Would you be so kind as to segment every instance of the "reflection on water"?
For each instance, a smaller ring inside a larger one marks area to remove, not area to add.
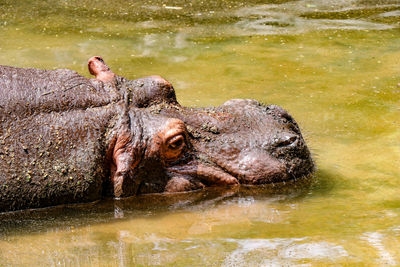
[[[372,233],[365,233],[365,235],[361,237],[361,238],[366,240],[371,246],[375,248],[380,258],[381,259],[377,262],[380,262],[386,265],[396,265],[397,263],[395,259],[392,256],[389,251],[388,252],[383,244],[383,240],[385,236],[379,233],[375,232]]]
[[[237,243],[238,248],[231,253],[225,260],[223,266],[274,266],[291,265],[299,263],[300,260],[312,259],[316,261],[321,260],[330,261],[333,263],[339,260],[339,258],[349,256],[342,246],[338,246],[325,242],[307,242],[307,238],[294,238],[290,239],[242,239],[238,240],[232,239],[226,241]],[[252,257],[248,257],[249,253]]]
[[[253,98],[285,107],[298,121],[311,149],[318,168],[314,182],[274,189],[249,187],[238,190],[223,190],[213,189],[183,194],[143,196],[117,201],[107,200],[95,203],[13,213],[0,215],[0,266],[110,266],[161,265],[195,266],[384,265],[399,265],[400,167],[400,91],[397,85],[400,81],[400,4],[398,0],[316,0],[226,1],[220,0],[198,1],[167,0],[163,2],[151,1],[100,0],[95,3],[88,0],[54,1],[6,1],[0,1],[0,64],[44,68],[70,68],[88,76],[86,60],[93,55],[102,55],[114,71],[130,79],[155,74],[163,75],[174,84],[180,103],[191,106],[219,105],[230,98]]]
[[[400,8],[400,4],[393,1],[393,4],[377,4],[373,6],[364,5],[359,3],[361,1],[345,1],[330,0],[326,1],[294,1],[279,5],[273,4],[242,8],[237,13],[238,17],[244,18],[236,25],[243,30],[243,35],[254,34],[271,35],[282,34],[299,34],[307,31],[324,30],[383,30],[397,27],[399,25],[374,22],[376,16],[388,17],[389,16],[399,16],[398,11],[384,12],[388,10]],[[339,20],[337,15],[343,13],[349,14],[345,18]],[[372,15],[367,12],[373,10]],[[360,16],[364,12],[368,14]]]

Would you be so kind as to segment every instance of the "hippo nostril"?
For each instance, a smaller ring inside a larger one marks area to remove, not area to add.
[[[279,147],[288,146],[294,144],[297,140],[298,139],[297,136],[293,135],[285,135],[281,137],[280,137],[275,140],[275,146]]]

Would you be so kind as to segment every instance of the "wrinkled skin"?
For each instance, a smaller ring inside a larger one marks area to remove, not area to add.
[[[94,201],[106,196],[123,197],[147,193],[176,192],[195,190],[210,186],[234,186],[240,184],[258,185],[287,182],[309,176],[315,167],[297,124],[287,112],[278,106],[265,106],[254,100],[231,100],[216,108],[184,108],[177,102],[172,84],[160,77],[156,76],[135,80],[128,80],[114,74],[100,57],[92,57],[88,64],[90,73],[97,79],[87,79],[70,70],[48,70],[28,69],[0,66],[0,177],[0,212],[70,203]]]

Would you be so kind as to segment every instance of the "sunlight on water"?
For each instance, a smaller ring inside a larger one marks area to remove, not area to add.
[[[171,81],[182,104],[190,106],[219,105],[231,98],[254,98],[263,102],[281,105],[291,113],[300,125],[318,167],[314,180],[309,187],[279,194],[256,189],[245,189],[222,192],[207,191],[171,196],[152,196],[43,210],[0,215],[0,266],[255,266],[324,266],[328,265],[395,266],[400,264],[400,87],[400,3],[396,0],[373,0],[227,1],[121,1],[18,1],[0,0],[0,64],[36,68],[69,68],[89,77],[85,61],[94,54],[103,56],[114,72],[131,79],[158,74]]]
[[[372,7],[357,4],[358,1],[296,1],[283,4],[270,4],[253,7],[247,7],[239,10],[236,15],[245,18],[236,25],[244,30],[243,34],[247,35],[252,33],[265,35],[288,34],[297,34],[309,31],[322,30],[382,30],[395,28],[397,25],[386,24],[374,22],[374,16],[352,19],[351,14],[344,19],[337,19],[337,13],[344,12],[349,13],[359,11],[363,11],[371,9],[386,9],[399,8],[400,4],[379,4]],[[381,16],[388,16],[384,12]]]

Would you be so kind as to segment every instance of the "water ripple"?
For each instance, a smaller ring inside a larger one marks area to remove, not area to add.
[[[366,233],[360,238],[367,241],[371,246],[375,248],[378,253],[380,257],[380,260],[386,265],[394,266],[398,264],[397,263],[396,261],[388,250],[385,248],[383,240],[386,237],[382,234],[377,232],[368,232],[370,233]]]
[[[400,8],[400,4],[387,4],[367,6],[359,3],[361,1],[333,1],[329,0],[321,1],[304,1],[306,0],[279,4],[261,5],[239,9],[235,14],[242,19],[236,23],[236,27],[241,31],[243,35],[250,34],[268,35],[281,34],[297,34],[309,31],[324,30],[385,30],[399,27],[397,25],[388,23],[374,22],[372,18],[381,17],[395,17],[400,15],[400,10],[388,11],[388,9],[393,9]],[[376,14],[366,16],[361,14],[368,13],[374,13]],[[348,14],[348,18],[343,19],[343,13]]]
[[[286,266],[296,264],[300,261],[305,259],[322,260],[329,260],[333,262],[343,257],[347,257],[348,253],[342,246],[326,242],[305,242],[309,238],[277,238],[273,239],[228,239],[225,241],[238,243],[238,248],[225,258],[223,266]]]

